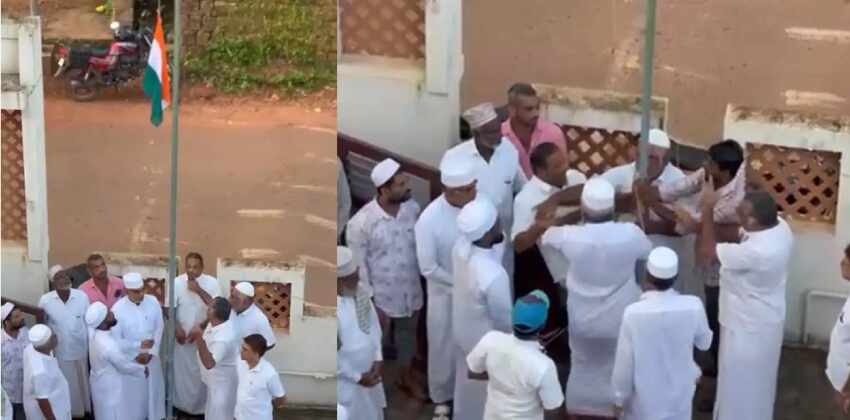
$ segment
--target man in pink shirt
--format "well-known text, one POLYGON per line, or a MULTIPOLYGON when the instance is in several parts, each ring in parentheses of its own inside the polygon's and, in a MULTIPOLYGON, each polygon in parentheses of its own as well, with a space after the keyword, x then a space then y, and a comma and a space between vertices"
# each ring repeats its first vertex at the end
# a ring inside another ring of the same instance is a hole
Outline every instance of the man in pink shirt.
POLYGON ((530 155, 534 148, 543 143, 553 143, 566 153, 566 140, 562 131, 557 125, 539 118, 540 108, 540 101, 535 90, 529 83, 516 83, 508 90, 508 104, 509 118, 502 125, 502 133, 517 149, 521 166, 526 176, 530 179, 533 173, 530 161, 530 155))
POLYGON ((87 260, 87 267, 91 278, 79 286, 79 289, 87 295, 90 304, 97 302, 101 302, 109 309, 125 294, 122 280, 116 277, 110 276, 109 277, 104 257, 98 254, 91 254, 87 260))

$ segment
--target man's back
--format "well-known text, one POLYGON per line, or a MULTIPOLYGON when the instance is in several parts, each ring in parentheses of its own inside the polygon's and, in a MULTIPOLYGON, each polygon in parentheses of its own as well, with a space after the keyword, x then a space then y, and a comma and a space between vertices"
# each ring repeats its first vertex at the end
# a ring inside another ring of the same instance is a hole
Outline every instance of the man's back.
POLYGON ((467 359, 472 371, 487 371, 488 379, 488 393, 484 418, 489 420, 502 419, 543 419, 544 409, 555 409, 563 403, 563 394, 557 376, 557 372, 553 361, 541 352, 539 343, 535 340, 531 341, 522 340, 510 334, 493 331, 485 335, 467 359))
POLYGON ((613 380, 616 402, 632 399, 624 405, 639 418, 667 418, 662 415, 672 415, 690 407, 696 381, 702 374, 693 359, 693 347, 706 351, 710 345, 712 336, 701 301, 695 296, 681 295, 671 289, 663 292, 657 291, 644 292, 640 301, 628 306, 624 314, 618 345, 613 380))

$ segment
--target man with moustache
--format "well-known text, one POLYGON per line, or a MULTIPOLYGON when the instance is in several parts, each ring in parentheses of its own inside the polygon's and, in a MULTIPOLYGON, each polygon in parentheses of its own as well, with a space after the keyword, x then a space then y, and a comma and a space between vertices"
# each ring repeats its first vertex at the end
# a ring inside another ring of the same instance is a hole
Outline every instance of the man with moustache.
POLYGON ((13 303, 9 302, 2 305, 2 321, 3 325, 2 346, 2 388, 6 393, 13 408, 13 420, 20 420, 25 419, 23 404, 23 351, 29 345, 28 332, 22 311, 13 303))
POLYGON ((400 172, 400 164, 392 159, 386 159, 375 166, 371 174, 371 179, 377 189, 377 197, 361 208, 349 222, 347 229, 347 242, 359 267, 360 278, 365 287, 370 288, 381 324, 386 358, 393 359, 396 353, 392 319, 413 318, 414 325, 418 320, 419 312, 423 306, 423 295, 416 252, 415 225, 421 209, 411 197, 411 191, 408 185, 408 176, 400 172))

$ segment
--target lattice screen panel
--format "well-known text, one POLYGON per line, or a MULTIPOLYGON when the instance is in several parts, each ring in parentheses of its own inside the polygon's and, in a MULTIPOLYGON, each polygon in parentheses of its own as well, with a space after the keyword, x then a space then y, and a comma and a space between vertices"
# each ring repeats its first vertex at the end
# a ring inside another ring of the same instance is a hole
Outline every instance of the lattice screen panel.
POLYGON ((2 110, 2 149, 2 240, 9 240, 26 241, 27 235, 26 202, 24 176, 23 153, 23 141, 21 115, 20 110, 2 110))
POLYGON ((399 58, 420 59, 425 57, 425 23, 424 0, 340 0, 338 4, 341 9, 340 23, 341 27, 340 32, 343 53, 363 54, 399 58))
POLYGON ((840 172, 840 152, 813 151, 771 145, 747 143, 748 159, 748 177, 763 190, 769 191, 779 205, 785 216, 793 219, 834 224, 836 220, 840 172))
MULTIPOLYGON (((250 282, 253 286, 255 291, 254 302, 263 310, 270 322, 272 328, 279 329, 289 330, 290 322, 291 292, 291 284, 274 283, 264 282, 250 282)), ((235 281, 231 281, 231 288, 239 282, 235 281)))
POLYGON ((164 305, 165 299, 165 279, 159 278, 146 278, 144 281, 144 291, 145 293, 156 297, 160 304, 160 305, 164 305))
POLYGON ((608 169, 634 161, 636 156, 636 149, 638 142, 638 134, 622 131, 612 131, 596 128, 565 125, 561 127, 565 134, 571 167, 578 170, 589 176, 602 173, 608 169))

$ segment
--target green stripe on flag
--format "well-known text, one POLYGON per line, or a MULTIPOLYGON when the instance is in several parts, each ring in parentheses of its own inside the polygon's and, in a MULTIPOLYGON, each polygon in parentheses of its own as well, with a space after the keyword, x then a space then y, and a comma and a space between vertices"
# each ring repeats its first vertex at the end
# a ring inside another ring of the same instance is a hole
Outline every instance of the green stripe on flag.
POLYGON ((161 123, 163 119, 162 96, 162 89, 161 82, 155 70, 151 66, 146 66, 143 78, 143 91, 151 100, 151 113, 150 120, 153 125, 158 127, 161 123))

